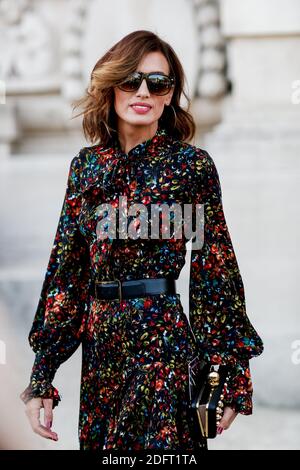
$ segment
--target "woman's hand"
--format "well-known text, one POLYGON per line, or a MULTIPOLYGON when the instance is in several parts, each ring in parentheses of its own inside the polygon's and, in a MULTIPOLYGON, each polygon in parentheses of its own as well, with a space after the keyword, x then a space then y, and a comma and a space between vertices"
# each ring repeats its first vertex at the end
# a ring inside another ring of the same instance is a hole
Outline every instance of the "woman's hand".
POLYGON ((53 440, 57 441, 58 437, 56 433, 51 430, 52 423, 53 419, 53 399, 49 398, 46 399, 42 398, 31 398, 26 404, 25 412, 28 418, 33 431, 42 437, 53 440), (40 409, 44 407, 44 425, 41 424, 40 419, 40 409))
POLYGON ((221 420, 218 426, 217 431, 218 434, 221 434, 223 431, 224 430, 228 429, 236 417, 238 413, 233 409, 230 407, 228 406, 224 408, 224 412, 221 420))

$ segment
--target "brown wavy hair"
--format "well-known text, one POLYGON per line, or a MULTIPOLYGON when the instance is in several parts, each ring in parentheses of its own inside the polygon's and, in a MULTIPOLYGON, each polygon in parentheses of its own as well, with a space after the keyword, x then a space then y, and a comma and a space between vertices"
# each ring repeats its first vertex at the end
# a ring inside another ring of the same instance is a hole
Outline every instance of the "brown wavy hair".
POLYGON ((175 77, 175 86, 170 106, 165 106, 163 113, 159 119, 159 123, 172 135, 177 139, 188 141, 195 136, 195 122, 189 111, 191 101, 184 89, 185 75, 183 68, 173 48, 166 42, 150 31, 144 30, 139 30, 129 33, 114 45, 99 59, 92 70, 89 86, 85 89, 86 93, 81 99, 72 102, 73 110, 79 106, 84 110, 72 118, 84 115, 82 124, 85 138, 92 143, 102 144, 106 146, 117 131, 116 127, 117 119, 114 107, 114 94, 113 87, 122 81, 129 74, 137 70, 138 64, 145 54, 159 51, 165 55, 169 65, 169 73, 175 77), (180 99, 182 92, 188 103, 187 111, 180 106, 180 99))

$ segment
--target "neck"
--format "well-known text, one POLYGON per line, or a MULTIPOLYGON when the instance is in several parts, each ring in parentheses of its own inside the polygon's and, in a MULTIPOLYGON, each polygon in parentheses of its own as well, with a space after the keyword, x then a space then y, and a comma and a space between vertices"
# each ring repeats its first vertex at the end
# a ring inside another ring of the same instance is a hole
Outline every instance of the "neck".
POLYGON ((124 123, 118 126, 118 137, 122 151, 127 153, 133 148, 140 143, 145 141, 153 137, 157 131, 158 127, 157 121, 152 124, 144 126, 137 126, 126 123, 124 123))

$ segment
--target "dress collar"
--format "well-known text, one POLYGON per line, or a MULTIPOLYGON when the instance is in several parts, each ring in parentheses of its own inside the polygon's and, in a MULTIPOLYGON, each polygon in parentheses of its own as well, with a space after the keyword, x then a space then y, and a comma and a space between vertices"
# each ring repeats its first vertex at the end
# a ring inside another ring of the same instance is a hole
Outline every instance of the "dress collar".
POLYGON ((108 190, 108 182, 113 183, 115 174, 119 167, 124 167, 123 163, 129 161, 133 172, 135 166, 139 165, 140 159, 150 159, 163 158, 172 151, 172 137, 165 128, 160 125, 155 134, 150 138, 138 144, 129 151, 128 154, 122 151, 117 135, 112 137, 108 145, 104 148, 99 147, 95 152, 95 147, 92 147, 90 156, 86 160, 81 172, 80 185, 82 193, 93 188, 106 186, 106 190, 108 190))
POLYGON ((147 152, 151 153, 155 153, 157 147, 159 147, 168 140, 168 134, 165 128, 159 125, 155 134, 150 138, 138 144, 131 149, 129 151, 127 154, 122 150, 118 136, 119 135, 115 135, 111 140, 111 146, 117 153, 125 156, 145 154, 147 152))

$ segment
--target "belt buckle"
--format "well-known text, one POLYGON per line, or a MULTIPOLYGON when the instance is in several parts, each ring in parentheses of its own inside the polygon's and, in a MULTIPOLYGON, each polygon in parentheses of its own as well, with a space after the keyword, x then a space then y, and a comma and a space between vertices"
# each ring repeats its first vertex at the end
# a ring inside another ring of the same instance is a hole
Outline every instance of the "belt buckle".
POLYGON ((119 297, 120 303, 122 300, 122 288, 121 281, 118 279, 113 279, 115 280, 105 281, 95 281, 95 297, 98 301, 97 295, 96 284, 109 284, 116 281, 117 283, 118 281, 119 288, 118 286, 119 293, 119 297))
POLYGON ((122 285, 120 280, 119 279, 115 279, 116 282, 117 280, 119 287, 118 286, 119 294, 119 299, 121 303, 122 300, 122 285))

